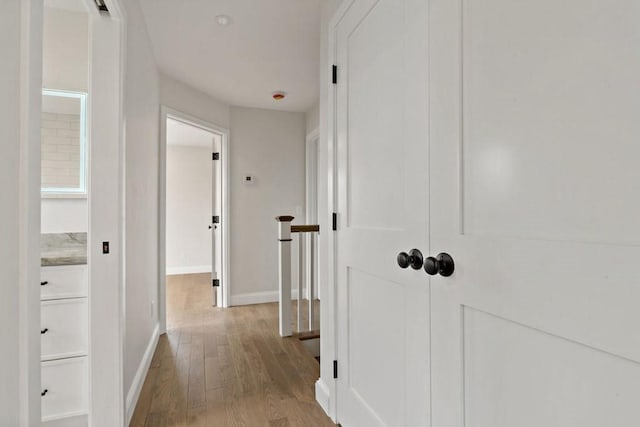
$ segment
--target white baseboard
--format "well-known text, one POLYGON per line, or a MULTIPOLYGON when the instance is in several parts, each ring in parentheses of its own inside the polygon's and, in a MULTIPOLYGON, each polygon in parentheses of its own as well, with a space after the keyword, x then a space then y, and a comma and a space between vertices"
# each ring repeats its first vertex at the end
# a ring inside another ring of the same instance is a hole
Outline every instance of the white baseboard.
POLYGON ((198 266, 176 267, 167 267, 166 274, 169 275, 198 274, 197 273, 212 273, 212 265, 206 265, 204 266, 198 266))
POLYGON ((126 401, 126 413, 127 425, 129 425, 135 409, 138 400, 148 371, 159 339, 159 324, 156 325, 139 366, 134 377, 132 384, 127 394, 126 401))
MULTIPOLYGON (((265 292, 248 293, 232 295, 230 305, 233 306, 237 306, 259 304, 265 303, 278 302, 279 298, 279 291, 263 291, 265 292)), ((292 299, 297 300, 297 289, 292 289, 292 299)))
POLYGON ((330 394, 328 386, 321 380, 323 379, 318 379, 315 384, 315 396, 316 400, 321 407, 327 415, 331 418, 331 415, 329 411, 330 405, 330 394))

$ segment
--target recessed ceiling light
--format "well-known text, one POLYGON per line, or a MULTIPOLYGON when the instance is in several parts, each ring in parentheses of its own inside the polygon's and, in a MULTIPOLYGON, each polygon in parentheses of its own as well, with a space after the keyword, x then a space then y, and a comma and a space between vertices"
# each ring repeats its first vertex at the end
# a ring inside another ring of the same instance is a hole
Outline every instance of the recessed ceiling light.
POLYGON ((223 26, 227 26, 231 24, 231 17, 227 15, 222 14, 216 16, 215 19, 218 25, 223 26))
POLYGON ((283 100, 286 97, 287 93, 283 91, 277 91, 272 94, 273 99, 277 101, 283 100))

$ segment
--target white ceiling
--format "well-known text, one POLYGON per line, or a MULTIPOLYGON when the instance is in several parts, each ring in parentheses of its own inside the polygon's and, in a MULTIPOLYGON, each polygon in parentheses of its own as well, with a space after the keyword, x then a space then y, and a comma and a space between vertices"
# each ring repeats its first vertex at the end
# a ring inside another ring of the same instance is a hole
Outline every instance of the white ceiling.
POLYGON ((213 142, 220 138, 220 136, 195 126, 190 125, 174 119, 168 118, 167 121, 167 144, 173 146, 205 147, 206 148, 214 149, 213 142))
POLYGON ((141 0, 155 55, 161 71, 170 76, 232 105, 303 112, 308 110, 317 102, 319 91, 319 55, 320 11, 323 0, 141 0), (233 22, 227 27, 218 26, 214 17, 221 14, 229 15, 233 22), (279 90, 288 92, 287 99, 277 102, 272 99, 272 93, 279 90))

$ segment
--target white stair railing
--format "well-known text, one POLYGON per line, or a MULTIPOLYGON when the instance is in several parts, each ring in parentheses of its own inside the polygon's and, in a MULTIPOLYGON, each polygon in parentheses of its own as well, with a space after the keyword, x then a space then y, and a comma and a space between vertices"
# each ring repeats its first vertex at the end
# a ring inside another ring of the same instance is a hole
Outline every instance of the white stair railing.
POLYGON ((291 309, 292 293, 292 279, 291 275, 292 259, 291 245, 293 240, 292 233, 297 234, 299 247, 298 252, 298 274, 297 293, 298 297, 297 308, 297 333, 303 332, 303 315, 302 311, 303 289, 303 284, 307 282, 308 314, 308 331, 312 331, 316 316, 314 303, 315 289, 317 241, 316 235, 320 232, 319 225, 291 225, 294 217, 288 216, 277 217, 279 231, 278 235, 279 245, 279 329, 280 335, 284 337, 292 335, 291 309))

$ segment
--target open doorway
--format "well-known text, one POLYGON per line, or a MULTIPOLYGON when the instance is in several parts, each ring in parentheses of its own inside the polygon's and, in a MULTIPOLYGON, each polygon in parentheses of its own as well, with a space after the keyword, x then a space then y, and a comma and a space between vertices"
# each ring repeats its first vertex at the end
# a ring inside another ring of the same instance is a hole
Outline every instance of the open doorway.
POLYGON ((229 284, 227 248, 228 210, 227 181, 226 177, 227 165, 226 159, 228 134, 226 130, 179 112, 163 107, 161 123, 160 186, 160 305, 160 316, 162 331, 166 332, 167 326, 180 321, 181 309, 193 295, 199 295, 198 300, 205 307, 228 307, 229 284), (206 301, 202 301, 201 295, 207 295, 206 301))

